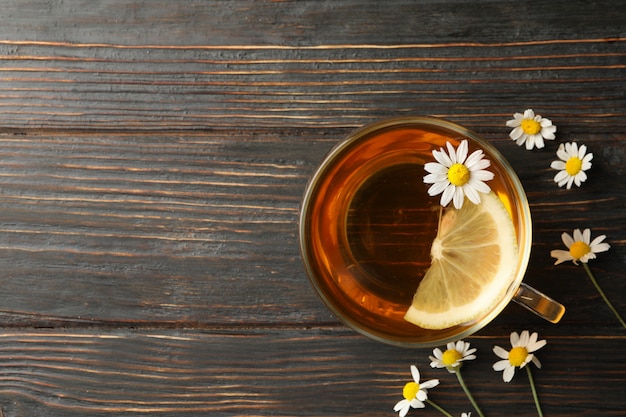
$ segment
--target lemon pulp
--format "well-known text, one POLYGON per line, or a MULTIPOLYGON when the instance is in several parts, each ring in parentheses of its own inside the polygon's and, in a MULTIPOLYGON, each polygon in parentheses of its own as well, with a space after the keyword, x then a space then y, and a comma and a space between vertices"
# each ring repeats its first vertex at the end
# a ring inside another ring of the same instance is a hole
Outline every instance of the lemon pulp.
POLYGON ((466 200, 461 209, 448 208, 441 218, 438 231, 431 248, 431 264, 415 293, 412 303, 404 317, 409 322, 426 329, 444 329, 474 320, 490 311, 505 295, 507 290, 514 279, 518 263, 518 252, 515 228, 508 212, 498 197, 493 192, 482 195, 482 202, 477 205, 466 200))

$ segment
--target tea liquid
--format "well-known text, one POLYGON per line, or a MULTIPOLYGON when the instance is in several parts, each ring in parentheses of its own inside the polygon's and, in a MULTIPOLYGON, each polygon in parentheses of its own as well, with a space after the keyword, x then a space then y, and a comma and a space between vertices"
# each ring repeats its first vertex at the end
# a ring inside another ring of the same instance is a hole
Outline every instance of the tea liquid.
MULTIPOLYGON (((403 317, 423 276, 430 265, 430 247, 436 235, 440 208, 440 196, 429 197, 427 193, 429 185, 423 183, 424 163, 434 161, 431 151, 444 147, 447 141, 456 147, 463 138, 446 132, 430 132, 404 125, 369 134, 336 151, 335 158, 324 167, 310 201, 309 222, 306 226, 309 244, 310 272, 318 277, 316 284, 326 303, 339 317, 359 328, 365 326, 370 333, 394 334, 399 338, 429 338, 432 331, 420 328, 405 321, 403 317)), ((507 180, 505 169, 487 150, 483 150, 491 163, 490 169, 496 177, 487 183, 504 203, 511 215, 520 240, 521 219, 511 202, 516 201, 514 188, 507 180)), ((477 149, 477 144, 469 140, 469 154, 477 149)), ((458 326, 442 332, 456 333, 460 330, 458 326)))

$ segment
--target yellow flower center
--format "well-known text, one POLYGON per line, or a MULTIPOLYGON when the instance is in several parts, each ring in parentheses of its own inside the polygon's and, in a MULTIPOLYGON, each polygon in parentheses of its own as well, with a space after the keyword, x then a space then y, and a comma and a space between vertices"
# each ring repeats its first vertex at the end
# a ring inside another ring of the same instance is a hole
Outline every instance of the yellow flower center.
POLYGON ((521 123, 521 127, 523 131, 527 134, 531 135, 535 135, 541 131, 541 127, 540 123, 532 119, 524 119, 521 123))
POLYGON ((577 260, 581 258, 587 254, 591 251, 591 248, 585 243, 580 241, 576 241, 571 245, 569 249, 570 253, 575 260, 577 260))
POLYGON ((528 350, 524 347, 514 347, 509 353, 508 357, 509 361, 513 366, 520 367, 525 361, 528 355, 528 350))
POLYGON ((455 349, 449 349, 444 352, 442 356, 442 360, 443 364, 447 366, 451 366, 458 362, 462 357, 461 353, 459 352, 455 349))
POLYGON ((573 176, 577 174, 581 171, 582 166, 582 162, 583 163, 581 159, 577 157, 570 157, 566 163, 565 168, 566 172, 571 176, 573 176))
POLYGON ((450 183, 456 186, 463 186, 469 181, 470 177, 470 172, 466 166, 459 163, 454 163, 448 170, 447 176, 450 183))
POLYGON ((403 396, 406 400, 410 401, 416 398, 416 396, 419 391, 419 384, 414 382, 409 382, 404 386, 403 391, 403 396))

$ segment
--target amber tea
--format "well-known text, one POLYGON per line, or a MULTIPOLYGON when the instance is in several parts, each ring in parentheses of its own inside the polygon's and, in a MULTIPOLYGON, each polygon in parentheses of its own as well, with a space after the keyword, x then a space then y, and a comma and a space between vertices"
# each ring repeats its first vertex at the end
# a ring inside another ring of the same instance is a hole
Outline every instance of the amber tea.
POLYGON ((309 183, 303 202, 300 226, 300 246, 307 272, 314 286, 329 309, 352 328, 378 340, 401 345, 431 345, 472 333, 492 319, 504 308, 521 282, 529 257, 531 236, 530 213, 522 187, 509 165, 491 145, 460 126, 434 118, 406 118, 390 120, 363 128, 332 149, 309 183), (432 151, 445 147, 447 141, 456 146, 464 139, 469 140, 469 152, 480 148, 490 161, 494 178, 489 184, 509 213, 515 227, 519 251, 517 271, 506 297, 488 315, 470 323, 441 330, 428 330, 407 322, 404 317, 422 277, 431 264, 430 249, 436 235, 440 210, 439 198, 427 195, 428 184, 424 184, 424 164, 433 160, 432 151))

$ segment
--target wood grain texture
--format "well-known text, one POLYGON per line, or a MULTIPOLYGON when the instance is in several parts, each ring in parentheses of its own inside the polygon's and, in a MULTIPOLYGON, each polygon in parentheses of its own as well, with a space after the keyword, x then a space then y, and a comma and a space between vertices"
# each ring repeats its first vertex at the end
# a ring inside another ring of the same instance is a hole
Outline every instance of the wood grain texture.
MULTIPOLYGON (((328 1, 111 0, 83 1, 5 0, 0 9, 0 279, 4 295, 0 304, 0 416, 314 416, 391 415, 414 362, 426 377, 443 381, 430 397, 455 415, 472 410, 453 375, 428 368, 430 350, 408 350, 374 343, 344 327, 318 300, 302 269, 297 242, 298 209, 305 184, 327 151, 356 127, 382 118, 407 115, 439 115, 478 132, 499 149, 517 172, 528 195, 533 219, 533 251, 525 281, 567 305, 567 313, 559 325, 551 325, 513 305, 470 340, 479 350, 479 358, 463 368, 464 376, 487 415, 536 415, 524 372, 507 385, 491 370, 493 345, 508 346, 508 333, 532 328, 549 342, 538 354, 545 366, 534 373, 546 416, 623 416, 625 408, 625 334, 578 265, 554 265, 549 251, 561 248, 560 233, 586 227, 606 236, 612 248, 589 264, 617 310, 626 316, 626 224, 625 213, 626 135, 626 10, 619 1, 464 1, 446 0, 367 2, 352 0, 328 1), (506 119, 530 106, 558 125, 557 140, 532 153, 516 146, 508 137, 506 119), (558 189, 550 166, 559 143, 574 140, 586 144, 595 157, 583 188, 558 189)), ((439 415, 429 407, 420 414, 439 415)))
MULTIPOLYGON (((9 332, 1 335, 0 362, 0 405, 6 415, 80 416, 89 415, 159 415, 264 416, 391 415, 393 405, 401 398, 401 388, 410 377, 409 364, 415 364, 422 369, 423 378, 440 380, 440 386, 431 391, 430 398, 457 416, 471 408, 454 375, 444 370, 428 369, 427 352, 397 348, 362 339, 351 332, 311 329, 303 332, 263 331, 208 333, 197 331, 117 331, 107 332, 35 331, 9 332)), ((588 387, 603 387, 605 399, 619 397, 626 382, 625 374, 615 368, 614 356, 622 353, 624 336, 603 340, 602 353, 592 347, 598 342, 591 338, 552 337, 541 353, 544 368, 533 371, 546 415, 621 416, 624 410, 599 399, 588 387)), ((504 415, 515 409, 518 415, 533 415, 535 411, 525 373, 519 373, 508 385, 490 366, 498 359, 491 351, 494 345, 507 345, 508 338, 477 337, 469 340, 478 348, 478 359, 464 366, 464 376, 477 401, 488 415, 504 415)), ((420 411, 424 415, 436 415, 432 408, 420 411)))
POLYGON ((0 30, 0 124, 9 127, 63 128, 67 126, 102 129, 145 128, 199 129, 216 127, 295 126, 357 127, 373 119, 408 113, 453 117, 471 126, 496 126, 520 107, 532 106, 556 118, 570 117, 578 130, 587 132, 590 126, 601 126, 604 132, 623 128, 626 67, 626 11, 610 2, 524 2, 484 2, 480 12, 462 2, 369 2, 271 2, 239 1, 227 7, 224 2, 102 1, 98 5, 69 2, 16 1, 2 8, 6 23, 0 30), (555 18, 568 22, 554 27, 555 18), (581 105, 571 108, 572 101, 580 101, 581 105))

